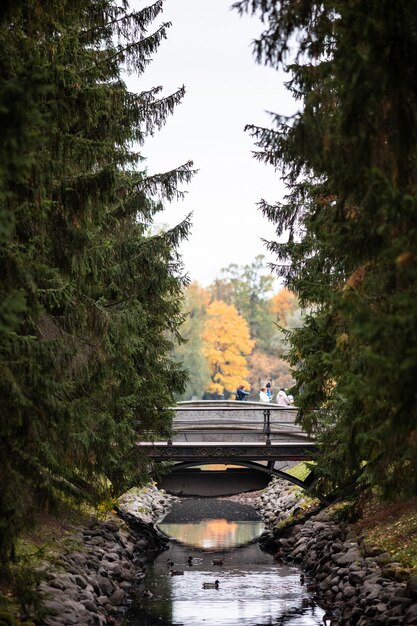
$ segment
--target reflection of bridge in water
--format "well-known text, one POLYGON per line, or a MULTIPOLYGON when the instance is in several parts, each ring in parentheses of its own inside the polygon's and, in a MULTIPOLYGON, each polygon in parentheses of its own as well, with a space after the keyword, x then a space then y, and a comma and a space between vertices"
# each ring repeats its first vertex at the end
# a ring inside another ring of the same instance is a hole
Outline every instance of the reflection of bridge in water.
POLYGON ((173 422, 173 437, 167 441, 148 441, 137 443, 156 462, 173 462, 171 470, 159 484, 171 493, 190 495, 225 495, 264 488, 273 474, 308 489, 314 480, 312 474, 302 482, 289 474, 284 470, 295 463, 312 459, 316 450, 315 442, 295 423, 298 409, 257 402, 215 401, 179 402, 173 422))

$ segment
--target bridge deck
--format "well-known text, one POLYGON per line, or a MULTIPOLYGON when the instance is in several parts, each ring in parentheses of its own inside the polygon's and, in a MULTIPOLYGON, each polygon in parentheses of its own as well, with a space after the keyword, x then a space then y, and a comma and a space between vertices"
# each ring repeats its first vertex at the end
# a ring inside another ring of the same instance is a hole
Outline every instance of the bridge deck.
POLYGON ((295 422, 299 411, 295 408, 289 408, 257 402, 217 401, 179 402, 173 421, 173 436, 168 442, 151 440, 138 442, 139 448, 147 452, 150 458, 156 461, 172 460, 176 462, 193 462, 197 460, 231 464, 249 460, 277 461, 288 460, 299 461, 313 458, 316 447, 314 442, 295 422))

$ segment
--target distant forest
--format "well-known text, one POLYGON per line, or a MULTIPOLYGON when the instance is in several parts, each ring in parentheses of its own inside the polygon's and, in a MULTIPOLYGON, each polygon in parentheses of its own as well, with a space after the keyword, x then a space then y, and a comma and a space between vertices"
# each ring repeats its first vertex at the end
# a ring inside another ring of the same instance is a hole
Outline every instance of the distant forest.
POLYGON ((247 399, 259 400, 259 389, 270 381, 275 394, 280 387, 290 388, 295 382, 289 365, 285 357, 288 351, 287 331, 292 330, 302 325, 302 313, 295 295, 283 288, 274 293, 274 278, 266 266, 264 257, 259 255, 248 265, 240 266, 233 264, 221 271, 221 275, 206 288, 201 287, 196 281, 185 287, 183 309, 186 319, 180 330, 183 340, 175 349, 174 356, 189 374, 185 392, 177 397, 182 400, 201 399, 234 399, 237 386, 242 383, 250 394, 247 399))

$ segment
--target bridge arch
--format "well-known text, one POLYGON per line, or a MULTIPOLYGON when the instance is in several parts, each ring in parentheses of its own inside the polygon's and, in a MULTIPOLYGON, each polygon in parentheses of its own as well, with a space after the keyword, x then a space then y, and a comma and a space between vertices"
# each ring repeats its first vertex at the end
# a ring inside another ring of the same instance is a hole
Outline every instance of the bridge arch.
MULTIPOLYGON (((304 481, 303 481, 288 473, 282 470, 276 469, 273 467, 273 463, 266 466, 250 460, 240 460, 232 462, 234 466, 243 467, 272 476, 275 476, 293 484, 298 486, 306 492, 310 493, 314 483, 313 472, 310 473, 304 481)), ((177 462, 173 465, 170 472, 170 476, 174 477, 176 472, 180 472, 189 468, 218 464, 218 460, 211 461, 208 459, 201 460, 177 462)), ((327 501, 324 497, 318 494, 314 494, 321 502, 326 503, 327 501)), ((184 491, 182 495, 196 495, 194 494, 188 494, 184 491)), ((205 472, 202 469, 202 473, 210 474, 210 471, 205 472)), ((184 473, 182 473, 182 477, 184 477, 184 473)))

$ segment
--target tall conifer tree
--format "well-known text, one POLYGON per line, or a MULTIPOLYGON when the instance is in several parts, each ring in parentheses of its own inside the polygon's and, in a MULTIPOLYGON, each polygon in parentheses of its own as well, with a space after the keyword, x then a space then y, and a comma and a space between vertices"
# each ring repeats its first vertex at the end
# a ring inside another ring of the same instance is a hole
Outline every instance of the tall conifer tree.
POLYGON ((145 461, 136 453, 135 442, 149 432, 169 434, 173 393, 183 391, 184 373, 170 358, 172 347, 169 337, 176 333, 181 320, 182 263, 175 249, 189 229, 189 219, 166 233, 150 235, 153 215, 162 208, 161 200, 180 196, 178 185, 191 179, 191 162, 167 173, 151 176, 144 174, 141 154, 134 149, 163 124, 184 95, 184 87, 168 97, 161 96, 159 87, 137 94, 129 92, 121 75, 127 70, 141 75, 167 33, 168 23, 148 33, 148 28, 164 8, 161 0, 139 11, 131 11, 127 1, 101 0, 17 0, 0 8, 0 127, 3 135, 0 150, 0 291, 0 392, 1 414, 0 439, 0 558, 8 559, 17 533, 32 509, 63 492, 92 500, 109 490, 115 494, 146 477, 145 461))
POLYGON ((277 270, 304 305, 314 307, 303 328, 293 333, 292 362, 297 371, 298 398, 303 426, 317 431, 321 445, 321 484, 325 489, 341 485, 356 475, 381 487, 386 494, 417 492, 417 407, 415 387, 417 376, 417 167, 417 15, 414 1, 365 0, 357 3, 344 0, 300 0, 244 0, 235 4, 239 11, 259 14, 267 26, 254 47, 257 60, 276 67, 281 64, 292 73, 287 87, 302 104, 302 111, 291 118, 273 115, 273 128, 248 127, 259 147, 257 158, 282 170, 289 190, 285 201, 274 205, 262 200, 261 209, 276 226, 278 235, 288 234, 286 243, 270 242, 269 247, 278 257, 277 270))

